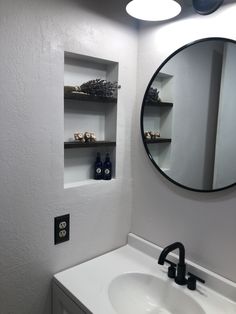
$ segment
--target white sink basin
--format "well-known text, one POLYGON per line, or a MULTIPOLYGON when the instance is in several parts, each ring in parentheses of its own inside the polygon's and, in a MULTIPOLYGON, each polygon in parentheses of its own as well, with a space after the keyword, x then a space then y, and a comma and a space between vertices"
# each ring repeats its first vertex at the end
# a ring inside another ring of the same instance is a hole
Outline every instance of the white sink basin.
POLYGON ((132 313, 139 314, 144 314, 146 313, 153 314, 206 314, 194 299, 182 292, 182 290, 177 286, 170 285, 170 283, 152 275, 140 273, 126 273, 128 274, 123 274, 117 277, 110 283, 108 291, 110 301, 113 307, 118 314, 128 314, 132 313))

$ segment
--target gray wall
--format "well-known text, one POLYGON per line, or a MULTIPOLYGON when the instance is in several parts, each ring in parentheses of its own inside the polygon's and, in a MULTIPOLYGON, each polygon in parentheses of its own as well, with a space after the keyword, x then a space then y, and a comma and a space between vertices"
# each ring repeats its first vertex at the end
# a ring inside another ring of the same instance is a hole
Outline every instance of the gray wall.
POLYGON ((0 0, 0 93, 1 97, 0 114, 0 171, 1 175, 0 186, 0 283, 0 314, 50 314, 50 281, 54 273, 97 255, 125 244, 130 227, 130 214, 132 203, 130 164, 131 116, 135 102, 136 88, 137 32, 133 19, 125 15, 123 1, 112 1, 54 0, 46 1, 30 0, 8 1, 0 0), (64 119, 63 91, 64 79, 64 50, 119 62, 119 82, 123 88, 119 91, 117 134, 117 179, 107 184, 103 183, 64 190, 63 173, 64 168, 63 151, 64 131, 63 127, 64 119), (54 247, 53 230, 54 216, 71 213, 71 241, 54 247))
POLYGON ((236 39, 236 31, 232 26, 235 20, 236 4, 230 4, 226 1, 224 6, 210 16, 202 16, 195 14, 190 10, 183 18, 157 24, 143 23, 140 27, 139 52, 138 61, 137 107, 133 119, 134 123, 132 149, 134 193, 134 206, 131 231, 140 236, 161 246, 165 246, 175 241, 181 241, 185 244, 188 258, 207 268, 232 280, 236 281, 235 263, 236 259, 235 241, 236 237, 236 214, 235 207, 236 193, 235 188, 214 194, 197 193, 181 189, 168 181, 156 170, 146 155, 140 135, 139 116, 143 96, 149 81, 156 70, 168 55, 180 47, 190 42, 205 37, 214 36, 236 39))
POLYGON ((236 126, 235 118, 236 114, 236 91, 234 87, 234 83, 236 75, 236 64, 235 60, 236 52, 236 47, 232 44, 228 44, 225 49, 221 90, 219 112, 218 128, 217 135, 216 147, 215 170, 214 183, 215 189, 223 185, 229 185, 235 183, 236 173, 236 147, 234 144, 235 142, 236 126))

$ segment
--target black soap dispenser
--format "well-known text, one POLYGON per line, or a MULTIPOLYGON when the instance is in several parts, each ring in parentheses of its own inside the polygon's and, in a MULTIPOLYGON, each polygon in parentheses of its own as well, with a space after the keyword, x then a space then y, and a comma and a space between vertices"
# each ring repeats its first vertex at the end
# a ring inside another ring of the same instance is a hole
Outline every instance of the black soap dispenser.
POLYGON ((101 159, 101 157, 100 153, 97 153, 97 155, 94 165, 94 178, 95 180, 99 180, 103 179, 103 170, 102 172, 103 167, 101 159))
POLYGON ((111 164, 109 153, 106 153, 105 162, 104 160, 103 167, 103 179, 106 180, 111 180, 112 176, 112 162, 111 164))

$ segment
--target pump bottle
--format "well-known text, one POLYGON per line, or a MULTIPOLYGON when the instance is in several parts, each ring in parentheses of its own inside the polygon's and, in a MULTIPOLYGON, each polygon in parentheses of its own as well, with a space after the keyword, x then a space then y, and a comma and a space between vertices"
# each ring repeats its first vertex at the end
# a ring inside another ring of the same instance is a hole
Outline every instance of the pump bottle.
POLYGON ((105 162, 104 160, 103 167, 103 179, 106 180, 111 180, 112 176, 112 162, 111 164, 109 153, 106 153, 105 162))
POLYGON ((100 153, 97 153, 96 162, 95 160, 94 167, 94 178, 95 180, 99 180, 103 179, 103 167, 101 159, 101 157, 100 153))

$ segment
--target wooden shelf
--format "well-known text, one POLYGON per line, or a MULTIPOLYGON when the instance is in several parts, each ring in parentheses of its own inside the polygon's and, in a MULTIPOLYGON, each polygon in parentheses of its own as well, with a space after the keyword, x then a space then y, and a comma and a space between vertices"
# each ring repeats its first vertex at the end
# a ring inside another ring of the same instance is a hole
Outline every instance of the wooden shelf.
POLYGON ((162 107, 173 107, 173 103, 167 102, 159 102, 151 101, 147 101, 145 104, 146 106, 155 107, 161 108, 162 107))
POLYGON ((109 97, 103 97, 90 95, 78 93, 65 93, 64 95, 64 99, 70 100, 85 101, 95 102, 110 103, 117 103, 117 98, 109 97))
POLYGON ((163 143, 171 142, 171 139, 169 138, 160 138, 156 139, 145 139, 145 142, 148 144, 163 143))
POLYGON ((116 146, 116 142, 114 141, 99 141, 86 143, 82 143, 77 141, 72 141, 70 142, 64 142, 64 147, 65 149, 78 148, 84 148, 95 147, 99 147, 116 146))

